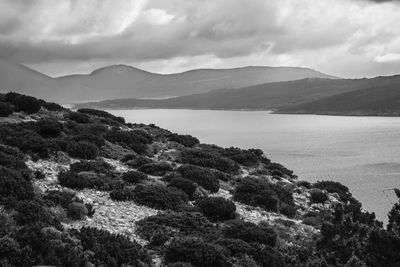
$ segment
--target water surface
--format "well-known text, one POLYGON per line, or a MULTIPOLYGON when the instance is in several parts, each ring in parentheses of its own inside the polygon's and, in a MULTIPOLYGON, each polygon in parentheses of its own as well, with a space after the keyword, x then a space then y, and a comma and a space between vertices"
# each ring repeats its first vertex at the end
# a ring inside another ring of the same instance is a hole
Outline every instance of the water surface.
POLYGON ((358 117, 303 115, 289 115, 271 114, 265 111, 220 111, 147 109, 149 110, 111 110, 113 114, 124 117, 129 122, 144 123, 148 124, 153 123, 159 126, 181 134, 190 134, 199 138, 201 142, 215 144, 226 147, 233 146, 244 148, 261 148, 269 158, 284 165, 295 172, 302 179, 310 181, 323 180, 333 180, 338 181, 348 186, 355 197, 363 203, 363 207, 370 211, 374 211, 380 220, 386 221, 387 214, 396 199, 392 191, 383 190, 400 187, 400 118, 388 117, 358 117))

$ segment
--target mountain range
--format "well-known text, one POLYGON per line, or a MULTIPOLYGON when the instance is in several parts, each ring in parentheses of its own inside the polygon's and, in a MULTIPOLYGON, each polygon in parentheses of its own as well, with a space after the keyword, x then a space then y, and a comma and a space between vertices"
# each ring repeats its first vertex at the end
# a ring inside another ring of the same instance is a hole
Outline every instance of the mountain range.
POLYGON ((125 65, 114 65, 98 69, 89 74, 72 75, 54 78, 41 73, 20 64, 0 60, 0 92, 14 91, 57 102, 66 103, 84 101, 95 101, 116 98, 163 98, 203 93, 217 89, 233 89, 265 83, 294 80, 312 77, 319 78, 336 78, 308 68, 288 67, 248 67, 229 69, 199 69, 173 74, 161 74, 153 73, 125 65))
POLYGON ((156 108, 177 108, 200 109, 220 109, 227 110, 234 109, 257 110, 273 110, 279 113, 298 113, 352 115, 393 115, 400 114, 400 75, 367 79, 337 79, 309 78, 293 81, 270 83, 230 90, 222 89, 204 93, 159 100, 131 99, 118 99, 77 105, 81 107, 91 107, 107 109, 156 108))

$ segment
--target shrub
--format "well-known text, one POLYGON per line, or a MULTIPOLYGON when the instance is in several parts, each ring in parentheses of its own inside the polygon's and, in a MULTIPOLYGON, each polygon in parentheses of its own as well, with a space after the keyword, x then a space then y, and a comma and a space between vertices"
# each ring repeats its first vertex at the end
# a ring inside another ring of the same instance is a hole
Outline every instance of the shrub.
POLYGON ((41 109, 42 103, 41 101, 33 97, 24 95, 19 95, 12 99, 11 102, 17 111, 22 111, 27 113, 30 114, 36 113, 41 109))
POLYGON ((171 134, 170 139, 170 140, 178 143, 181 144, 186 147, 192 147, 198 144, 199 144, 199 140, 196 138, 190 135, 183 135, 175 134, 171 134))
POLYGON ((298 181, 297 184, 299 187, 302 186, 308 189, 312 188, 311 187, 311 183, 307 181, 298 181))
POLYGON ((182 163, 196 165, 204 167, 213 168, 224 172, 231 173, 237 173, 240 168, 238 164, 232 160, 222 156, 216 153, 212 153, 204 151, 200 149, 187 149, 182 151, 181 160, 182 163))
POLYGON ((147 175, 141 172, 137 171, 129 171, 127 172, 122 174, 121 178, 126 182, 132 184, 136 184, 141 182, 147 179, 148 178, 147 175))
POLYGON ((54 119, 41 119, 41 120, 37 122, 37 124, 39 127, 39 132, 41 136, 46 137, 56 137, 61 133, 63 129, 63 125, 61 123, 54 119))
POLYGON ((113 168, 111 165, 103 160, 97 160, 89 161, 83 160, 85 161, 81 161, 74 163, 70 165, 70 171, 73 172, 79 173, 80 172, 85 172, 92 171, 98 173, 109 173, 113 168))
POLYGON ((134 200, 139 204, 148 206, 152 208, 159 209, 169 209, 176 210, 180 209, 183 205, 187 203, 188 197, 185 193, 180 190, 174 188, 170 188, 160 185, 144 185, 140 184, 135 187, 134 192, 134 200))
POLYGON ((229 266, 228 261, 228 256, 226 251, 220 246, 206 242, 199 238, 189 237, 174 239, 167 247, 165 253, 165 259, 166 263, 181 262, 189 262, 195 266, 202 267, 212 266, 217 267, 222 267, 229 266))
POLYGON ((149 142, 149 139, 143 136, 144 134, 140 131, 128 131, 116 130, 112 130, 105 134, 104 138, 110 142, 113 143, 128 147, 135 151, 135 152, 139 154, 143 154, 146 150, 147 148, 146 144, 150 143, 149 142))
POLYGON ((250 245, 246 242, 240 239, 222 238, 218 240, 215 243, 227 249, 232 256, 238 256, 246 254, 250 255, 254 253, 255 249, 250 245))
POLYGON ((24 200, 14 203, 15 207, 14 208, 17 214, 14 218, 17 224, 21 225, 31 224, 35 223, 40 222, 48 226, 53 226, 61 230, 61 225, 59 219, 55 215, 51 213, 49 208, 44 205, 43 203, 38 200, 24 200))
POLYGON ((176 262, 174 263, 172 263, 165 266, 167 267, 194 267, 191 263, 181 262, 176 262))
POLYGON ((137 223, 138 229, 137 229, 140 235, 147 240, 151 240, 155 232, 171 233, 171 236, 181 235, 182 236, 190 235, 203 236, 215 232, 216 230, 215 226, 205 217, 201 213, 195 212, 166 212, 164 213, 160 213, 156 215, 147 217, 137 223))
POLYGON ((44 195, 44 199, 47 199, 51 201, 56 205, 59 205, 63 207, 63 208, 67 208, 69 204, 70 204, 75 197, 76 195, 73 191, 69 190, 61 190, 63 191, 55 190, 49 190, 51 191, 47 191, 45 197, 44 195))
POLYGON ((13 110, 12 106, 8 103, 2 102, 0 102, 0 117, 7 117, 12 114, 14 110, 13 110))
POLYGON ((129 240, 126 236, 112 234, 104 230, 100 230, 95 228, 83 227, 78 234, 78 237, 81 241, 84 250, 89 250, 94 253, 90 259, 91 262, 96 266, 108 266, 112 267, 123 266, 130 266, 135 267, 144 266, 141 264, 149 264, 150 261, 147 252, 141 249, 140 245, 137 242, 129 240))
POLYGON ((49 102, 45 102, 44 104, 43 102, 43 107, 49 111, 63 111, 67 109, 64 108, 60 105, 56 103, 49 102))
POLYGON ((243 150, 239 148, 230 147, 225 149, 221 150, 221 155, 231 159, 232 160, 242 165, 247 166, 252 166, 256 165, 260 163, 260 159, 264 153, 260 150, 254 150, 256 149, 250 150, 243 150))
POLYGON ((122 189, 116 189, 111 191, 110 194, 110 198, 117 201, 124 201, 133 200, 134 198, 134 190, 130 188, 124 188, 122 189))
POLYGON ((328 195, 321 190, 315 188, 310 190, 310 197, 312 202, 315 203, 323 203, 328 200, 328 195))
POLYGON ((196 206, 198 206, 203 214, 207 217, 213 220, 221 220, 221 221, 225 220, 234 219, 236 214, 235 215, 236 208, 235 204, 231 201, 225 199, 221 197, 206 197, 196 201, 196 206))
POLYGON ((160 162, 156 163, 153 163, 145 164, 138 168, 138 171, 146 173, 150 175, 160 176, 164 175, 168 172, 173 170, 172 166, 169 163, 165 162, 160 162))
POLYGON ((70 139, 75 142, 84 141, 94 144, 99 148, 100 148, 105 145, 105 140, 101 135, 89 132, 85 132, 77 135, 72 136, 70 139))
POLYGON ((280 213, 290 218, 293 218, 296 214, 297 209, 296 208, 295 206, 289 205, 285 203, 284 203, 280 206, 279 211, 280 213))
POLYGON ((277 235, 275 231, 269 225, 262 223, 258 225, 252 223, 239 220, 235 220, 228 223, 224 231, 225 236, 229 238, 240 239, 247 242, 255 242, 271 246, 275 246, 277 239, 277 235))
POLYGON ((133 168, 137 168, 141 167, 141 166, 146 164, 155 163, 152 159, 148 158, 149 157, 141 156, 140 155, 135 158, 136 159, 132 159, 128 160, 124 159, 121 161, 126 163, 125 164, 133 168))
POLYGON ((91 122, 91 120, 90 116, 87 115, 82 113, 74 112, 71 111, 71 112, 66 115, 66 119, 67 118, 78 123, 86 124, 91 122))
POLYGON ((330 193, 337 193, 343 201, 347 202, 351 197, 351 193, 349 191, 348 187, 338 182, 330 181, 318 181, 311 186, 314 188, 318 188, 322 190, 325 190, 330 193))
POLYGON ((211 170, 204 168, 196 166, 190 165, 182 165, 182 166, 177 169, 177 170, 182 176, 184 178, 191 180, 196 183, 208 190, 212 192, 218 192, 219 188, 219 180, 216 174, 211 170))
POLYGON ((80 189, 88 188, 101 189, 105 188, 106 184, 104 180, 94 173, 86 172, 77 173, 68 171, 69 172, 63 172, 59 173, 58 178, 58 180, 61 186, 68 187, 74 189, 80 189))
POLYGON ((83 108, 77 110, 78 113, 82 113, 96 116, 106 118, 111 119, 123 124, 125 123, 125 119, 122 117, 118 117, 111 114, 105 111, 101 110, 91 109, 87 108, 83 108))
POLYGON ((20 173, 4 167, 0 166, 0 203, 8 199, 14 199, 19 200, 32 199, 34 195, 33 188, 30 182, 23 178, 20 173))
POLYGON ((79 142, 70 142, 67 147, 66 149, 69 155, 72 157, 89 160, 87 159, 93 159, 97 157, 99 153, 98 148, 93 144, 88 142, 82 141, 79 142))
POLYGON ((67 212, 67 216, 74 220, 81 220, 85 218, 88 214, 89 212, 86 206, 82 203, 77 202, 73 202, 69 204, 67 212))
POLYGON ((196 186, 191 180, 179 177, 175 177, 170 180, 168 186, 174 187, 179 189, 186 193, 189 197, 191 200, 193 197, 193 195, 196 190, 197 187, 196 186))
POLYGON ((256 178, 251 177, 247 177, 240 180, 236 188, 234 195, 234 199, 243 203, 253 206, 257 206, 269 211, 277 211, 277 206, 279 198, 277 194, 266 181, 256 178))
MULTIPOLYGON (((283 256, 274 248, 268 247, 270 246, 267 246, 263 247, 259 247, 255 253, 253 257, 257 263, 261 266, 280 267, 286 267, 287 265, 284 260, 283 256)), ((314 266, 326 266, 324 265, 311 265, 314 266)))

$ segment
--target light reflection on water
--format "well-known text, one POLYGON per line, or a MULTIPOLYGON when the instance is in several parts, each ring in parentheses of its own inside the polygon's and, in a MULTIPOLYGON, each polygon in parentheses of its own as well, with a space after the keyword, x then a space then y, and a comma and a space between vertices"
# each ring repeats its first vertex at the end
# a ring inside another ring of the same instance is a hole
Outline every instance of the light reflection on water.
POLYGON ((375 212, 380 220, 387 221, 386 216, 392 204, 396 199, 392 191, 388 198, 382 193, 383 189, 400 187, 400 118, 378 117, 356 117, 270 114, 264 111, 216 111, 194 110, 148 110, 114 110, 110 112, 116 115, 125 117, 126 121, 149 124, 153 123, 159 126, 181 134, 190 134, 197 137, 204 143, 211 143, 226 147, 231 146, 237 146, 243 148, 261 148, 269 158, 294 170, 300 179, 311 181, 322 180, 333 180, 338 181, 348 186, 355 197, 361 201, 365 209, 375 212))

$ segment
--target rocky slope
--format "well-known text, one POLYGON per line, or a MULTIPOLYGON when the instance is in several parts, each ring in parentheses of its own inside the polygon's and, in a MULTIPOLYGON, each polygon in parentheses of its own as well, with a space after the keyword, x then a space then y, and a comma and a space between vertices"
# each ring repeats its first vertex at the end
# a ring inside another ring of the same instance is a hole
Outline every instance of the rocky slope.
POLYGON ((364 211, 345 186, 332 182, 320 182, 313 184, 298 180, 292 171, 279 164, 271 162, 259 149, 222 148, 214 145, 201 144, 195 137, 178 135, 153 125, 131 124, 106 112, 86 109, 75 112, 32 98, 11 93, 1 96, 0 159, 1 168, 0 189, 0 263, 5 266, 56 265, 67 266, 383 266, 399 266, 398 207, 393 208, 388 230, 384 230, 374 216, 364 211))

